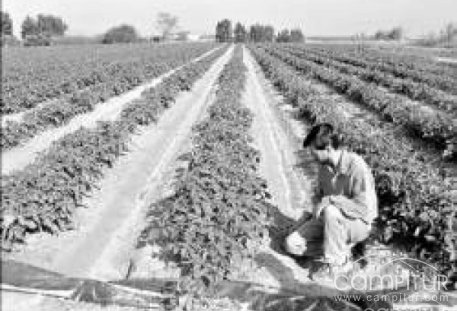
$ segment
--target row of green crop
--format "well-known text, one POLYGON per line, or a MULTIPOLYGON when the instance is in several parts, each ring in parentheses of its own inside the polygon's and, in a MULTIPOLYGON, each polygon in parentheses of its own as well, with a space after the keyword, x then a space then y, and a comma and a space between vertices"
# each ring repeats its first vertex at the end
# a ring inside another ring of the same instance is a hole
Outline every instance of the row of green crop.
POLYGON ((116 95, 177 66, 185 63, 200 54, 211 49, 215 44, 203 43, 183 45, 176 44, 156 46, 146 45, 137 45, 130 47, 122 47, 108 48, 96 46, 87 48, 81 47, 76 50, 63 47, 54 47, 46 49, 35 49, 27 50, 8 49, 4 51, 5 66, 3 68, 2 83, 1 114, 7 114, 21 112, 36 106, 37 104, 61 97, 77 97, 80 91, 101 92, 103 88, 111 91, 101 93, 99 97, 101 100, 110 94, 116 95))
POLYGON ((370 49, 364 53, 364 59, 371 61, 386 63, 399 68, 413 70, 425 76, 430 74, 446 79, 457 80, 457 73, 452 63, 448 63, 440 62, 436 59, 437 55, 433 52, 429 54, 420 49, 415 51, 413 49, 409 51, 400 47, 399 49, 387 50, 385 51, 381 49, 370 49))
POLYGON ((425 110, 418 106, 411 104, 407 104, 403 99, 379 89, 377 85, 366 83, 355 77, 337 72, 337 71, 321 66, 315 63, 270 46, 263 48, 269 53, 277 57, 298 69, 304 74, 310 77, 329 85, 341 94, 348 96, 349 98, 366 106, 376 111, 386 120, 395 124, 402 126, 414 135, 434 145, 451 159, 457 159, 457 148, 453 148, 457 141, 457 126, 452 118, 443 113, 425 110))
POLYGON ((456 182, 442 177, 438 169, 420 160, 402 139, 387 131, 383 131, 364 121, 347 117, 342 107, 320 93, 306 83, 306 77, 295 70, 295 66, 291 66, 259 48, 251 47, 252 52, 266 75, 283 94, 289 102, 299 108, 301 117, 312 124, 319 122, 330 122, 344 136, 349 148, 363 156, 373 170, 376 182, 376 188, 380 203, 378 223, 383 232, 378 237, 384 243, 399 243, 418 258, 437 264, 444 271, 449 272, 457 267, 457 238, 456 234, 457 224, 457 217, 455 209, 456 199, 451 193, 456 182))
POLYGON ((412 60, 408 63, 405 63, 404 58, 398 55, 383 56, 370 50, 354 55, 350 55, 347 50, 336 47, 321 48, 305 47, 298 45, 290 45, 291 47, 300 49, 355 66, 381 72, 392 75, 397 78, 411 80, 423 84, 431 88, 439 89, 446 92, 457 95, 457 86, 456 81, 453 77, 446 75, 446 71, 439 67, 431 67, 430 61, 422 60, 418 58, 412 60))
POLYGON ((2 129, 1 146, 3 150, 7 150, 25 142, 41 132, 53 128, 61 126, 67 123, 76 116, 94 110, 97 104, 105 101, 111 97, 118 95, 137 86, 148 77, 151 78, 159 76, 174 67, 181 65, 197 55, 196 52, 201 50, 188 49, 190 50, 169 54, 167 58, 162 59, 159 63, 149 66, 146 62, 141 66, 126 67, 119 71, 118 75, 110 76, 106 76, 107 81, 96 85, 87 90, 75 92, 71 97, 48 104, 39 109, 36 109, 26 113, 21 122, 8 122, 2 129))
POLYGON ((130 103, 122 110, 120 119, 112 122, 100 122, 96 128, 92 129, 83 128, 58 140, 45 152, 39 155, 37 160, 20 171, 15 171, 10 175, 2 176, 2 189, 1 198, 2 202, 1 215, 2 248, 8 250, 17 242, 24 242, 27 234, 40 231, 55 232, 66 229, 71 224, 74 210, 82 204, 84 196, 88 195, 92 189, 96 188, 103 175, 105 169, 112 166, 119 156, 128 151, 128 143, 132 134, 140 125, 148 125, 156 121, 163 110, 171 105, 179 92, 189 90, 194 82, 198 79, 207 71, 214 61, 224 53, 227 49, 221 49, 194 63, 190 63, 163 80, 159 85, 144 92, 141 98, 130 103))
POLYGON ((295 48, 285 48, 294 55, 314 62, 339 71, 343 73, 356 76, 369 83, 373 82, 386 88, 395 93, 406 96, 413 100, 420 101, 438 108, 447 112, 457 113, 457 97, 430 86, 422 82, 416 82, 409 78, 405 77, 399 78, 374 66, 367 64, 364 66, 353 65, 354 62, 348 61, 343 57, 317 53, 304 49, 299 49, 295 48))
POLYGON ((200 284, 202 288, 209 287, 227 276, 233 269, 234 260, 250 257, 254 254, 254 246, 267 235, 268 215, 268 208, 266 184, 258 175, 259 152, 250 145, 252 139, 249 132, 253 119, 252 113, 241 104, 241 96, 246 82, 246 68, 243 63, 241 46, 237 46, 233 58, 224 68, 219 79, 215 102, 209 107, 208 116, 193 128, 192 149, 182 157, 186 163, 186 167, 180 170, 175 185, 174 193, 162 201, 151 206, 150 226, 141 239, 145 243, 159 243, 163 248, 165 258, 177 262, 182 274, 181 281, 194 289, 200 284), (160 235, 154 234, 158 228, 162 231, 160 235))

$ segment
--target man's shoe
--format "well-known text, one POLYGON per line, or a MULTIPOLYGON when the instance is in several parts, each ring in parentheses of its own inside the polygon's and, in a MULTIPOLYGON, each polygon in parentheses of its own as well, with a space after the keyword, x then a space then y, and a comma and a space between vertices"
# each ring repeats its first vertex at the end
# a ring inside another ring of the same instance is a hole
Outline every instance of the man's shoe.
POLYGON ((313 266, 310 270, 310 274, 309 275, 311 280, 315 281, 315 282, 327 284, 333 281, 332 268, 330 264, 329 263, 321 262, 314 262, 313 266))
POLYGON ((310 279, 311 279, 322 284, 331 284, 336 285, 336 281, 340 279, 342 275, 347 275, 352 268, 352 263, 350 262, 341 265, 326 263, 328 262, 316 262, 314 269, 310 273, 310 279))

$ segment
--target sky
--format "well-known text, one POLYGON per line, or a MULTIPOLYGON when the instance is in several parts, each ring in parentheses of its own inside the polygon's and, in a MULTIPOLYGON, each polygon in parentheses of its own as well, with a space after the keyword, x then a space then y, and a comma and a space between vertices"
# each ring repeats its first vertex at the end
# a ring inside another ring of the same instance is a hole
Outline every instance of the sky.
POLYGON ((335 35, 351 35, 359 33, 373 34, 376 30, 383 29, 387 30, 396 26, 402 26, 408 36, 415 37, 438 31, 443 28, 446 23, 457 22, 457 0, 2 0, 2 10, 7 11, 13 19, 15 35, 19 35, 21 24, 26 15, 34 16, 39 13, 59 15, 69 24, 68 35, 95 35, 103 33, 110 27, 125 23, 135 26, 140 34, 147 36, 156 33, 155 20, 158 12, 168 12, 178 17, 180 28, 196 34, 214 33, 216 22, 226 17, 234 22, 238 21, 247 25, 255 23, 271 24, 277 30, 284 28, 300 27, 306 36, 335 35))

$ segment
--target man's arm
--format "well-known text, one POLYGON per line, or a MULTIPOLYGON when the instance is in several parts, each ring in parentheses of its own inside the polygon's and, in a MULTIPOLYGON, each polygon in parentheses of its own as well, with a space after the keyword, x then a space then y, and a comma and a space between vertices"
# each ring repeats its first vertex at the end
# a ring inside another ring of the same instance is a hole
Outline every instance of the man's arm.
POLYGON ((324 197, 323 184, 322 179, 323 181, 323 176, 324 174, 322 166, 319 170, 318 177, 318 181, 312 198, 313 208, 313 215, 316 219, 319 218, 321 212, 328 202, 321 202, 324 197))
POLYGON ((312 199, 312 203, 315 205, 319 203, 322 199, 324 196, 324 194, 321 181, 319 180, 318 179, 318 183, 314 191, 312 199))

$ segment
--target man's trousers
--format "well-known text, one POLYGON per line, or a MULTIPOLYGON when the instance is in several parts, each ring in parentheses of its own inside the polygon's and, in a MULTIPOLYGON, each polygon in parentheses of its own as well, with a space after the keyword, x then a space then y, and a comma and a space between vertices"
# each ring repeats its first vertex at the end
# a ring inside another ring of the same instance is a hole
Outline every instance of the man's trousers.
POLYGON ((323 209, 321 216, 317 219, 314 218, 306 222, 286 237, 285 244, 286 251, 293 255, 300 256, 319 257, 323 257, 324 261, 333 264, 343 264, 350 258, 352 246, 368 238, 372 226, 359 219, 347 218, 335 205, 329 205, 323 209))

